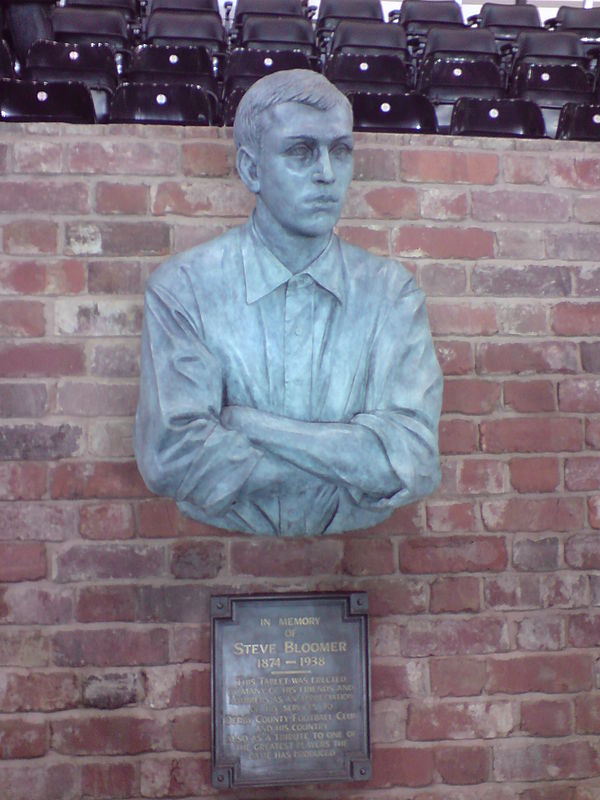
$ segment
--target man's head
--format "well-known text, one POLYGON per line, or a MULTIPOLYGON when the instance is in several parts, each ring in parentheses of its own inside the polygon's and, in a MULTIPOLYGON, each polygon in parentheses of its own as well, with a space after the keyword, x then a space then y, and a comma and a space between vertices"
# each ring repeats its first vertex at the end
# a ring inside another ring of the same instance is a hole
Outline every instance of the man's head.
POLYGON ((240 102, 234 125, 238 170, 243 181, 257 197, 257 220, 272 230, 304 237, 321 237, 329 233, 338 220, 353 171, 352 110, 345 96, 320 74, 306 70, 290 70, 269 75, 253 85, 240 102))

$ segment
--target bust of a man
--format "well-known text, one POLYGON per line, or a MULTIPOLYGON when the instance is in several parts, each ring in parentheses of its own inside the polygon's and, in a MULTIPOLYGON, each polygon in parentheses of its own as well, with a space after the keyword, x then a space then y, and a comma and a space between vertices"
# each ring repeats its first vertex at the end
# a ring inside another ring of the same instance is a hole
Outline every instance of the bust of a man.
POLYGON ((253 84, 239 104, 234 127, 238 173, 257 201, 248 223, 167 261, 151 276, 147 288, 143 336, 141 386, 134 441, 139 469, 151 491, 174 497, 183 514, 225 529, 272 535, 315 535, 368 527, 383 521, 397 507, 432 492, 440 478, 437 436, 442 380, 431 339, 423 296, 410 273, 398 262, 376 256, 343 241, 333 234, 353 172, 352 110, 346 98, 321 75, 301 69, 275 73, 253 84))

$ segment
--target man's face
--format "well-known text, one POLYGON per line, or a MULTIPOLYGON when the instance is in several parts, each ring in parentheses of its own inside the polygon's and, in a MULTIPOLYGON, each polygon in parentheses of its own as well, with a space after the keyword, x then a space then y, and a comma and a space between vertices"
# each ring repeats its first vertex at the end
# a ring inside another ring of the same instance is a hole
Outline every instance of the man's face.
POLYGON ((310 237, 321 236, 329 232, 338 221, 353 171, 353 146, 351 113, 341 105, 325 112, 297 102, 285 102, 267 109, 264 114, 260 152, 256 156, 258 187, 257 196, 277 222, 285 229, 297 234, 310 237))

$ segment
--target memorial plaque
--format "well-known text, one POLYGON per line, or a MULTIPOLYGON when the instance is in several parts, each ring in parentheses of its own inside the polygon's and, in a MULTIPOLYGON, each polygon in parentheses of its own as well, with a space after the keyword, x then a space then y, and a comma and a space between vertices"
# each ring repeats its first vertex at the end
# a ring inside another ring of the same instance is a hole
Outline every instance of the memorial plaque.
POLYGON ((215 596, 211 600, 212 632, 212 685, 213 783, 216 787, 263 786, 342 780, 367 780, 370 776, 369 679, 367 597, 365 593, 215 596))

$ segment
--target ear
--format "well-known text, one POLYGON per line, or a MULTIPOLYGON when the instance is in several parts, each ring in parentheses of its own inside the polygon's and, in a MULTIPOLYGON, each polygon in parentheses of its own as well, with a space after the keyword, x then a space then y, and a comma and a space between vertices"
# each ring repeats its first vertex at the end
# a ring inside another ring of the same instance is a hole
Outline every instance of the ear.
POLYGON ((241 179, 246 186, 252 193, 257 194, 260 188, 260 183, 258 173, 257 159, 254 152, 243 146, 238 149, 236 159, 237 169, 241 179))

